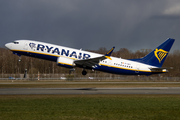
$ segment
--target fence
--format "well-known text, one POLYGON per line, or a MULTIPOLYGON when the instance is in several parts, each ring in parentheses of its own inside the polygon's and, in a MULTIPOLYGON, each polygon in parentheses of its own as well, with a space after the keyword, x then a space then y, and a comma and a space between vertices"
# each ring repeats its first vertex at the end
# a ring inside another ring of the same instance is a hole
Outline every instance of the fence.
POLYGON ((85 76, 75 75, 76 74, 71 75, 67 74, 27 74, 26 78, 24 78, 24 74, 2 74, 4 75, 0 75, 0 80, 20 80, 37 81, 39 80, 50 81, 56 80, 61 81, 82 81, 86 80, 91 81, 167 81, 172 82, 177 81, 175 82, 180 82, 180 77, 165 77, 159 76, 155 77, 147 76, 132 76, 116 75, 112 74, 102 75, 97 75, 97 76, 93 74, 89 74, 85 76))

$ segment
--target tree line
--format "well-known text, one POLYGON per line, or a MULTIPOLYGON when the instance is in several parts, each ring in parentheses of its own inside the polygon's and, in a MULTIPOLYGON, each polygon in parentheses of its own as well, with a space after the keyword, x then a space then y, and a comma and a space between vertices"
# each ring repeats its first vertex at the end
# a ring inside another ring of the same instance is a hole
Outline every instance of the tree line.
MULTIPOLYGON (((28 74, 37 74, 38 72, 42 74, 68 74, 70 69, 57 66, 56 62, 53 62, 41 59, 34 58, 26 56, 21 56, 21 60, 19 63, 19 57, 16 55, 15 55, 10 51, 4 48, 0 48, 0 74, 23 74, 26 68, 28 70, 28 74)), ((178 50, 176 50, 168 54, 168 56, 165 61, 162 67, 172 67, 174 68, 167 73, 163 74, 162 74, 165 78, 166 76, 171 77, 180 77, 180 51, 178 50)), ((143 57, 153 50, 149 49, 143 49, 133 52, 125 48, 122 48, 117 51, 112 52, 112 56, 127 59, 134 59, 143 57)), ((98 53, 103 54, 107 53, 108 51, 106 48, 102 47, 97 50, 87 50, 89 51, 98 53)), ((81 75, 82 68, 76 68, 76 73, 77 75, 81 75)), ((100 74, 107 74, 109 73, 97 72, 100 74)))

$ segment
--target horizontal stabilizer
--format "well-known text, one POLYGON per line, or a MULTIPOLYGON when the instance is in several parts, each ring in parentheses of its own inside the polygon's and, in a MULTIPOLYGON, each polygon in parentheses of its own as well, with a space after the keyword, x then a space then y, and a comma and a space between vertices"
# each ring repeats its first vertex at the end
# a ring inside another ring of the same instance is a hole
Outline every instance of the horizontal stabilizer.
POLYGON ((164 67, 165 68, 161 67, 163 68, 151 68, 149 69, 153 72, 168 72, 168 69, 173 69, 173 67, 166 68, 164 67))

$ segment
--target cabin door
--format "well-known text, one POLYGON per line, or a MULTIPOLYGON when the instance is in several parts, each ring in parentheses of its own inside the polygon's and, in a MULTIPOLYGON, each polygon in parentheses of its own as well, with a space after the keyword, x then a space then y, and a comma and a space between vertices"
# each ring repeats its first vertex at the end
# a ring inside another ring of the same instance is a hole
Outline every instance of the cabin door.
POLYGON ((28 49, 28 42, 25 42, 24 45, 23 49, 26 50, 28 49))

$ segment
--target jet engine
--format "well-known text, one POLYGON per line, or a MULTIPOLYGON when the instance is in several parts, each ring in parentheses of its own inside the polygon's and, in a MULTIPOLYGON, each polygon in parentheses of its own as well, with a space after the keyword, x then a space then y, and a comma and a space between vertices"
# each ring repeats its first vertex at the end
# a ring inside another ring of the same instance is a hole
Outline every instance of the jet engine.
POLYGON ((57 64, 60 66, 72 68, 75 66, 74 60, 66 57, 59 57, 57 60, 57 64))

